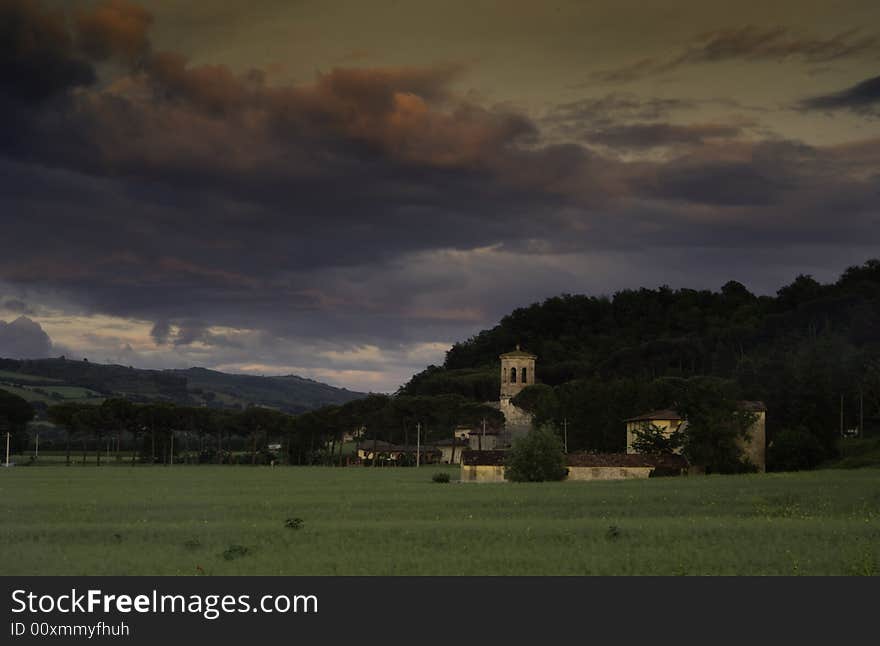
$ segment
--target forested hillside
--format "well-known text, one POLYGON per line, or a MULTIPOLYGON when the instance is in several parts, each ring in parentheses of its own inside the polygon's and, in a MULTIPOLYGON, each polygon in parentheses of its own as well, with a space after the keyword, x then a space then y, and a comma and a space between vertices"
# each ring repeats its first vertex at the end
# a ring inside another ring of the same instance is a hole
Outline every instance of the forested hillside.
POLYGON ((65 401, 99 404, 106 398, 121 397, 138 403, 158 402, 214 408, 242 409, 252 405, 272 407, 290 413, 299 413, 329 405, 341 404, 360 398, 363 394, 295 376, 263 376, 231 374, 199 368, 180 370, 146 370, 125 366, 94 363, 83 360, 71 360, 61 357, 53 359, 26 360, 0 359, 0 388, 24 398, 41 410, 48 405, 65 401))
POLYGON ((512 312, 496 326, 450 348, 443 366, 432 366, 415 376, 400 391, 411 396, 456 393, 478 401, 496 399, 499 387, 498 355, 518 345, 538 355, 537 378, 542 384, 521 393, 519 402, 537 412, 540 421, 569 424, 569 443, 574 449, 621 450, 624 440, 622 419, 651 409, 672 405, 670 384, 676 380, 712 377, 722 380, 733 397, 764 401, 768 409, 768 438, 771 442, 784 431, 823 459, 833 454, 842 419, 846 428, 860 426, 860 403, 867 433, 877 432, 880 421, 880 260, 847 269, 836 282, 824 285, 803 274, 772 296, 757 296, 733 280, 718 291, 662 288, 621 291, 608 298, 565 294, 512 312))

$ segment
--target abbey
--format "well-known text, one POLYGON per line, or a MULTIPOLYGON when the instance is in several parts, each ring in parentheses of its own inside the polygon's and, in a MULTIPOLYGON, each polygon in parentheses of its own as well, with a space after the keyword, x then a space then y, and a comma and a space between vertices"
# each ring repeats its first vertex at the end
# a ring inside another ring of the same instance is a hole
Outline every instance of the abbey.
MULTIPOLYGON (((513 403, 513 399, 524 389, 536 383, 536 354, 524 351, 518 344, 515 350, 500 354, 500 390, 498 402, 486 402, 492 406, 496 406, 505 417, 504 430, 486 435, 486 431, 469 430, 465 432, 471 450, 461 452, 462 482, 499 482, 505 480, 504 467, 505 453, 517 438, 529 433, 533 425, 533 415, 513 403)), ((637 453, 633 446, 633 439, 637 430, 649 425, 655 426, 667 434, 686 426, 687 422, 675 411, 664 409, 622 421, 626 424, 626 453, 595 453, 587 451, 567 454, 568 480, 594 480, 644 478, 659 474, 672 475, 701 471, 701 467, 691 465, 681 453, 649 455, 637 453)), ((740 443, 744 455, 757 470, 764 471, 766 442, 764 429, 766 410, 762 402, 738 402, 737 407, 753 414, 755 419, 748 432, 749 437, 740 443)))
POLYGON ((515 350, 500 355, 501 365, 501 381, 499 407, 505 418, 506 441, 510 442, 518 436, 528 433, 532 424, 532 418, 529 413, 513 404, 511 400, 526 387, 535 384, 535 373, 536 355, 523 351, 518 344, 515 350))

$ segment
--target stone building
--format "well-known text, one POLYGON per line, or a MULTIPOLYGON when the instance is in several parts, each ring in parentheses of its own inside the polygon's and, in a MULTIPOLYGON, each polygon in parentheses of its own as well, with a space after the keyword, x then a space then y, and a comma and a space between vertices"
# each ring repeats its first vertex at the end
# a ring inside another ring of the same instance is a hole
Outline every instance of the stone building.
POLYGON ((508 441, 525 434, 532 428, 532 417, 528 412, 514 405, 510 400, 526 387, 536 383, 535 365, 537 357, 533 354, 523 351, 518 344, 515 350, 500 355, 501 365, 499 407, 505 418, 505 429, 508 441))
POLYGON ((626 427, 626 454, 635 454, 636 452, 632 445, 636 438, 636 431, 642 430, 646 430, 652 425, 662 430, 663 434, 667 436, 681 428, 683 420, 680 414, 676 411, 669 409, 663 409, 648 412, 638 416, 624 420, 626 427))
MULTIPOLYGON (((688 473, 689 465, 686 459, 680 455, 603 454, 580 452, 566 455, 567 476, 565 480, 569 482, 603 480, 641 479, 652 477, 682 475, 688 473)), ((462 457, 461 482, 485 483, 498 482, 506 482, 504 462, 506 451, 484 451, 468 451, 462 457)))
MULTIPOLYGON (((744 455, 760 472, 764 472, 766 467, 766 407, 762 401, 739 401, 737 405, 738 410, 755 414, 755 420, 748 430, 748 439, 739 441, 744 455)), ((625 420, 626 426, 627 454, 636 454, 633 444, 636 430, 645 429, 653 425, 659 428, 667 435, 677 430, 682 430, 686 428, 687 422, 676 410, 665 409, 647 413, 625 420)))

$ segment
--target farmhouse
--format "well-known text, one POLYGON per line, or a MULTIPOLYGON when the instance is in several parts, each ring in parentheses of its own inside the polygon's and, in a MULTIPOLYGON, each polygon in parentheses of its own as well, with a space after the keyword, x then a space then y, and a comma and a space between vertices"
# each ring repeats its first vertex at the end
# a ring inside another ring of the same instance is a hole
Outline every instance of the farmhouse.
POLYGON ((469 448, 469 441, 465 438, 456 437, 449 438, 434 442, 433 445, 441 451, 440 462, 444 464, 460 464, 463 452, 469 448))
MULTIPOLYGON (((766 407, 762 401, 738 401, 737 406, 738 410, 755 414, 755 420, 748 430, 748 439, 740 441, 740 445, 746 458, 761 472, 765 471, 766 465, 766 407)), ((643 430, 653 426, 660 429, 666 436, 677 430, 685 430, 687 422, 676 410, 665 409, 650 412, 625 420, 627 436, 627 455, 636 453, 633 445, 637 430, 643 430)))
POLYGON ((436 464, 441 462, 442 452, 438 447, 431 445, 424 445, 419 447, 414 445, 399 445, 379 440, 369 440, 361 442, 356 445, 357 457, 362 462, 377 459, 381 462, 388 462, 394 464, 415 464, 417 450, 420 454, 420 463, 425 464, 436 464))

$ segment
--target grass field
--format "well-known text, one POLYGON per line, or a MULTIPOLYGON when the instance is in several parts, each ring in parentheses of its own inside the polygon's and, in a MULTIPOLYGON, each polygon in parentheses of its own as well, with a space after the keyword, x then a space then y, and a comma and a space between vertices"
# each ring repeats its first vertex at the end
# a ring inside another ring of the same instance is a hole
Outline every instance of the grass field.
POLYGON ((100 404, 105 399, 98 393, 86 388, 74 386, 39 385, 37 386, 0 382, 0 389, 18 396, 30 402, 42 402, 48 405, 58 404, 61 400, 83 403, 100 404))
POLYGON ((44 377, 37 375, 32 375, 23 373, 0 370, 0 380, 15 382, 35 382, 46 383, 59 382, 60 380, 44 377))
POLYGON ((92 574, 465 575, 545 575, 872 574, 880 574, 880 469, 828 470, 807 473, 653 479, 637 481, 523 484, 437 484, 430 479, 439 468, 397 469, 279 467, 17 467, 0 470, 0 568, 4 575, 92 574), (285 527, 288 519, 302 519, 301 528, 285 527))

